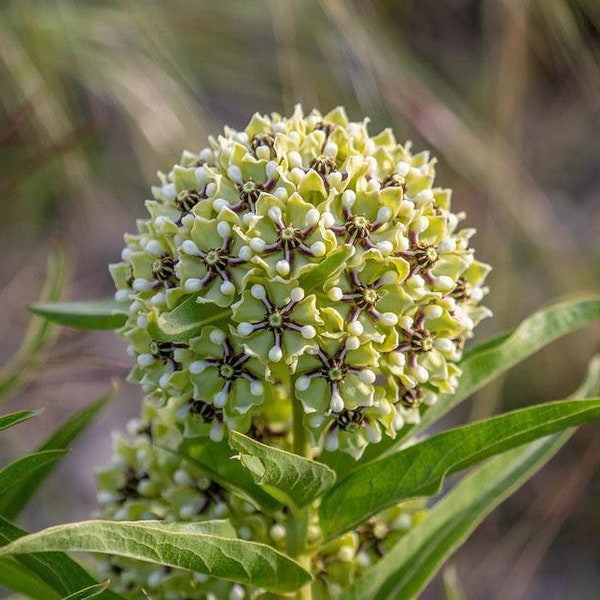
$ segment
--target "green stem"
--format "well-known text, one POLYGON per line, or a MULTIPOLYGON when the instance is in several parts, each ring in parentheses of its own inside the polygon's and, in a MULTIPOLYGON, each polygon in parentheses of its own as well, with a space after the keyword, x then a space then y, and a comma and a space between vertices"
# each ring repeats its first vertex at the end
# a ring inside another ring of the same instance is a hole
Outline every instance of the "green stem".
MULTIPOLYGON (((310 508, 305 508, 299 511, 289 513, 287 527, 287 543, 289 555, 310 573, 311 567, 311 556, 307 549, 307 536, 310 519, 310 508)), ((312 449, 308 433, 302 424, 304 412, 302 405, 294 393, 293 381, 290 381, 290 395, 293 405, 293 423, 292 427, 293 443, 293 453, 312 460, 312 449)), ((312 600, 312 585, 308 584, 296 592, 295 600, 312 600)))

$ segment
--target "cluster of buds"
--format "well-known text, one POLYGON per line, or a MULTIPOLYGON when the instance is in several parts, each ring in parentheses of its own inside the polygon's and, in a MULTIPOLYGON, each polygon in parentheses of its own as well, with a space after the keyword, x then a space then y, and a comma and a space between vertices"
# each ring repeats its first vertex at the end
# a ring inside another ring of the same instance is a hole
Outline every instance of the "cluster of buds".
MULTIPOLYGON (((167 408, 156 407, 148 398, 144 403, 141 418, 129 421, 126 435, 116 434, 113 440, 114 453, 111 464, 97 475, 99 508, 98 517, 119 521, 158 520, 185 522, 199 522, 217 519, 229 519, 239 538, 270 545, 282 552, 286 552, 287 516, 284 510, 272 516, 261 513, 254 505, 212 479, 195 463, 181 459, 170 447, 177 448, 182 438, 167 408)), ((315 552, 312 559, 312 569, 315 578, 313 598, 332 600, 362 574, 366 568, 384 556, 392 545, 421 518, 424 512, 419 504, 405 503, 378 514, 355 531, 344 535, 315 552)), ((112 557, 100 566, 99 577, 112 579, 114 590, 128 597, 139 598, 140 588, 153 600, 249 600, 260 597, 264 590, 182 570, 163 567, 119 557, 112 557)), ((309 532, 317 550, 320 539, 320 530, 315 522, 309 532)))
POLYGON ((465 340, 488 310, 478 305, 487 290, 483 285, 489 266, 475 260, 468 241, 474 230, 458 228, 462 215, 450 211, 450 190, 433 187, 435 161, 425 152, 411 154, 410 144, 399 145, 389 129, 370 137, 365 122, 350 122, 341 107, 324 116, 315 110, 305 117, 299 106, 291 117, 254 115, 243 132, 227 128, 197 154, 186 152, 168 174, 159 173, 160 185, 152 188, 154 199, 146 202, 150 218, 138 221, 138 234, 127 235, 121 263, 111 266, 119 301, 128 302, 129 318, 121 331, 136 362, 130 378, 142 385, 145 393, 169 409, 187 436, 205 435, 219 441, 229 429, 249 432, 260 431, 266 443, 282 443, 290 427, 292 397, 300 399, 315 453, 342 450, 358 457, 368 443, 377 443, 384 433, 393 437, 405 422, 418 422, 421 405, 434 403, 440 393, 453 393, 461 373, 457 365, 465 340), (206 326, 189 338, 156 336, 156 323, 173 313, 192 331, 197 318, 206 326), (343 248, 346 258, 341 265, 326 262, 343 248), (183 303, 198 302, 198 311, 176 311, 183 303))

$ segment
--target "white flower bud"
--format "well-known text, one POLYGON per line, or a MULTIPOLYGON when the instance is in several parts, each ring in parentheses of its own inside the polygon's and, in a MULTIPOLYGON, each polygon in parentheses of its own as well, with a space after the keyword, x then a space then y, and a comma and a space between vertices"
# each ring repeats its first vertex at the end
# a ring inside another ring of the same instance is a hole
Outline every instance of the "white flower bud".
POLYGON ((313 255, 317 257, 319 257, 324 256, 326 252, 326 248, 325 244, 321 241, 317 241, 312 244, 310 248, 313 255))
POLYGON ((219 329, 215 329, 210 332, 209 337, 210 340, 213 344, 220 345, 224 343, 226 336, 224 332, 219 329))
POLYGON ((269 359, 273 362, 278 362, 282 359, 283 355, 282 349, 278 346, 274 346, 269 350, 268 355, 269 359))
POLYGON ((276 262, 275 268, 277 272, 280 276, 284 277, 288 275, 290 271, 290 265, 288 261, 283 259, 276 262))
POLYGON ((252 250, 257 253, 261 253, 263 252, 266 245, 266 244, 262 239, 258 238, 253 238, 249 241, 249 245, 252 250))
POLYGON ((191 240, 186 240, 182 243, 181 247, 181 251, 187 254, 192 255, 196 255, 200 254, 200 251, 197 245, 191 240))
POLYGON ((203 283, 201 279, 195 278, 189 278, 184 283, 184 289, 188 292, 195 292, 200 291, 203 287, 203 283))
POLYGON ((301 334, 304 339, 313 339, 316 335, 316 330, 313 326, 309 325, 306 325, 301 327, 301 334))
POLYGON ((335 301, 339 301, 341 300, 343 296, 343 292, 341 288, 337 287, 332 287, 327 291, 327 295, 330 300, 335 301))
POLYGON ((243 183, 242 174, 240 168, 234 165, 231 165, 227 170, 227 174, 229 178, 230 179, 234 182, 238 184, 239 184, 243 183))
POLYGON ((356 320, 348 324, 347 331, 353 336, 360 336, 362 335, 364 330, 363 326, 360 321, 356 320))

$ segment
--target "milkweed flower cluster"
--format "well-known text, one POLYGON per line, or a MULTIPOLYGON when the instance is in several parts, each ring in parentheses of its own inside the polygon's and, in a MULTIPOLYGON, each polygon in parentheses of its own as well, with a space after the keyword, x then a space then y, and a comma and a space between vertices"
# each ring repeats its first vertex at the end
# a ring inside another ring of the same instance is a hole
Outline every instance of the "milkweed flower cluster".
POLYGON ((405 422, 418 422, 421 404, 433 404, 440 393, 453 393, 461 373, 457 365, 465 340, 488 311, 480 304, 489 267, 475 259, 468 242, 475 230, 458 226, 464 215, 451 212, 450 190, 434 187, 434 162, 427 152, 413 154, 409 143, 399 145, 390 129, 370 137, 366 121, 350 122, 341 107, 323 116, 316 110, 305 116, 299 106, 291 117, 254 115, 243 132, 227 128, 198 153, 185 152, 169 173, 159 173, 160 185, 151 188, 154 199, 146 202, 149 218, 137 221, 137 234, 127 235, 121 263, 111 266, 118 300, 128 304, 128 321, 121 331, 136 362, 130 378, 141 384, 146 394, 168 409, 187 437, 208 436, 218 442, 228 429, 261 434, 263 441, 283 445, 290 428, 292 395, 300 399, 316 457, 321 451, 345 451, 358 458, 368 443, 377 443, 384 434, 394 437, 405 422))

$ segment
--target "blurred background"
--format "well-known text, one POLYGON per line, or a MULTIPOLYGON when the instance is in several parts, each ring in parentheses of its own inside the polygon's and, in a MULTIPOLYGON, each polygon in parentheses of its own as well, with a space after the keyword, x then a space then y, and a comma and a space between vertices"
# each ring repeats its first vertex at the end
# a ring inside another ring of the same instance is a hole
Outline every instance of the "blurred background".
MULTIPOLYGON (((479 341, 518 323, 523 317, 557 297, 580 291, 597 291, 600 275, 600 6, 599 0, 308 0, 148 1, 3 0, 0 4, 0 333, 0 365, 17 374, 6 409, 47 407, 46 415, 1 436, 1 464, 32 449, 56 424, 106 391, 111 377, 125 378, 130 364, 122 343, 113 334, 55 330, 47 333, 37 351, 27 356, 18 352, 30 319, 25 305, 40 295, 48 256, 57 245, 66 250, 71 268, 70 299, 104 298, 114 293, 106 265, 119 260, 123 232, 133 230, 158 169, 168 171, 184 148, 197 151, 226 124, 241 129, 254 111, 290 114, 296 102, 325 111, 343 103, 352 121, 370 115, 372 133, 391 125, 399 140, 413 139, 415 151, 429 148, 439 160, 436 184, 454 188, 453 208, 468 213, 468 223, 479 230, 474 242, 478 258, 494 265, 487 302, 496 316, 479 327, 479 341)), ((558 457, 490 517, 450 562, 445 578, 458 581, 466 599, 596 599, 600 583, 600 447, 597 424, 582 428, 558 457)), ((543 400, 561 399, 578 386, 590 358, 600 347, 597 326, 564 338, 483 390, 450 419, 457 423, 543 400)), ((21 523, 32 528, 88 517, 95 501, 93 471, 110 457, 110 429, 123 427, 126 419, 137 412, 141 393, 124 383, 116 399, 40 494, 21 523)), ((444 597, 441 577, 430 585, 423 598, 444 597)))

